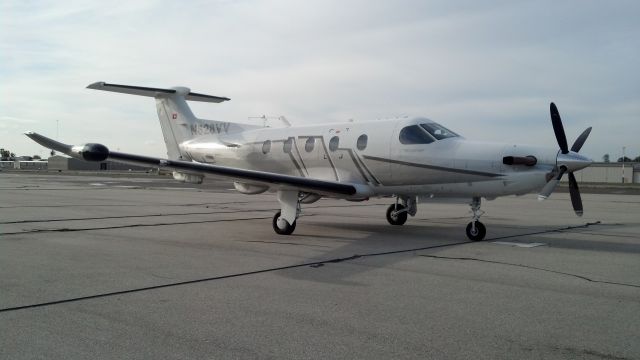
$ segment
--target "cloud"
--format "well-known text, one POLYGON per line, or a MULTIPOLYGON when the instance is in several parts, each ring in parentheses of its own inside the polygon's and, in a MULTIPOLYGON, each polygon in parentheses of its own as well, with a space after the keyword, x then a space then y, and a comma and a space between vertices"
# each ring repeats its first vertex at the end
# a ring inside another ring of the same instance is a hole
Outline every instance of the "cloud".
MULTIPOLYGON (((605 151, 614 154, 625 143, 628 152, 640 154, 640 145, 634 134, 640 133, 638 73, 640 26, 636 18, 640 6, 630 0, 604 4, 596 1, 527 2, 373 1, 340 2, 336 1, 195 1, 188 4, 165 1, 106 2, 7 1, 0 3, 0 59, 0 116, 35 120, 28 127, 51 135, 59 119, 61 140, 69 142, 99 141, 126 151, 159 156, 165 152, 153 102, 149 99, 87 90, 83 87, 97 80, 147 86, 185 85, 199 92, 232 97, 232 101, 221 105, 193 104, 194 111, 201 117, 245 121, 248 116, 284 115, 294 123, 315 123, 349 119, 364 120, 408 114, 433 118, 469 138, 492 141, 520 142, 556 146, 548 115, 548 102, 555 101, 561 110, 570 143, 587 125, 595 128, 583 151, 598 159, 605 151)), ((20 153, 34 153, 37 146, 21 135, 15 122, 0 129, 3 145, 20 153)))

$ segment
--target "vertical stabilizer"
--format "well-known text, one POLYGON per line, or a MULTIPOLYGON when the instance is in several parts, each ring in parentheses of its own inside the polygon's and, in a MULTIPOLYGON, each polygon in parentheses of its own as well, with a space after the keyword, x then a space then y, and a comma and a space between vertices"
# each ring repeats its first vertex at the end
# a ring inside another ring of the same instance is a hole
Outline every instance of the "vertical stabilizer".
POLYGON ((200 121, 194 115, 185 100, 185 95, 189 93, 189 89, 182 87, 173 88, 177 93, 161 96, 156 96, 156 105, 158 116, 165 142, 169 159, 185 159, 179 148, 179 144, 190 139, 194 136, 192 129, 200 121))
POLYGON ((194 101, 218 103, 230 100, 229 98, 196 93, 185 87, 176 87, 168 89, 143 87, 126 85, 110 84, 103 82, 97 82, 88 86, 87 88, 142 96, 152 97, 156 99, 156 107, 169 159, 191 160, 186 153, 181 153, 180 144, 195 137, 203 135, 222 135, 234 131, 242 131, 248 127, 234 123, 201 119, 196 118, 186 101, 194 101))

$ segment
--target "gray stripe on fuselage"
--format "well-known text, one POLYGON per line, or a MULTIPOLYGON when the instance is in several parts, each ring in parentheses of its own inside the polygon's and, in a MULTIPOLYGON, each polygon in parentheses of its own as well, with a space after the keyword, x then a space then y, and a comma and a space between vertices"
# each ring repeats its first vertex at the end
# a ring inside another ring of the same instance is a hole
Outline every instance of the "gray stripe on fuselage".
POLYGON ((291 137, 288 139, 292 139, 293 143, 293 149, 294 147, 296 151, 301 164, 302 164, 302 166, 307 175, 309 175, 308 169, 307 169, 302 157, 299 149, 297 145, 297 142, 295 137, 291 137))
POLYGON ((324 136, 314 136, 314 138, 320 138, 325 154, 332 168, 336 180, 339 181, 338 173, 334 163, 329 153, 329 151, 326 145, 324 140, 324 136))
POLYGON ((367 166, 359 155, 355 152, 354 153, 355 155, 363 167, 375 182, 374 185, 379 186, 377 185, 382 185, 382 184, 375 176, 372 172, 367 166))
POLYGON ((342 150, 347 151, 351 158, 358 171, 359 171, 365 182, 370 183, 372 183, 371 182, 367 176, 356 158, 352 149, 346 148, 339 148, 335 150, 342 150))
MULTIPOLYGON (((302 177, 305 177, 304 173, 302 169, 296 160, 293 154, 292 155, 292 151, 291 150, 288 154, 292 162, 296 168, 299 172, 302 177)), ((284 140, 270 140, 272 143, 281 142, 284 144, 288 139, 284 140)), ((257 142, 254 144, 258 144, 263 143, 265 142, 257 142)))
POLYGON ((499 174, 479 171, 460 169, 444 167, 439 166, 408 162, 397 160, 388 159, 370 156, 364 155, 363 157, 366 159, 390 163, 408 166, 435 170, 447 172, 458 173, 481 176, 492 177, 500 177, 505 175, 499 174))

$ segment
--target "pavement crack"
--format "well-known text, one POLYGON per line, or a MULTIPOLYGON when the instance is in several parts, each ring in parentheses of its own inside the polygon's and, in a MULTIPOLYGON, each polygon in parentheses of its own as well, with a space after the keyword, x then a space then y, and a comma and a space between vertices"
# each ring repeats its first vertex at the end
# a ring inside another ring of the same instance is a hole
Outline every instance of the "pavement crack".
POLYGON ((562 275, 569 276, 590 282, 630 287, 640 288, 640 285, 608 281, 604 280, 597 280, 581 275, 544 268, 521 264, 492 260, 483 259, 472 257, 466 257, 444 256, 424 254, 420 254, 419 256, 429 258, 449 260, 473 261, 487 263, 504 265, 529 269, 547 272, 562 275))
POLYGON ((164 223, 142 224, 137 224, 121 225, 101 227, 91 228, 69 228, 47 229, 37 229, 18 232, 12 232, 2 233, 3 236, 12 235, 21 235, 38 233, 61 232, 93 231, 98 230, 118 229, 127 228, 143 227, 164 226, 207 223, 226 222, 269 219, 272 217, 270 216, 266 217, 262 216, 263 217, 255 217, 231 219, 204 220, 202 221, 172 222, 164 223))
POLYGON ((320 247, 325 248, 331 248, 331 246, 322 245, 314 244, 297 243, 293 242, 270 241, 258 240, 245 240, 242 242, 255 243, 276 244, 290 245, 299 246, 320 247))
MULTIPOLYGON (((0 224, 11 224, 34 223, 62 222, 67 221, 74 221, 97 220, 116 219, 139 218, 154 217, 177 216, 199 215, 220 214, 224 214, 246 212, 242 210, 236 210, 232 211, 215 211, 201 212, 179 213, 154 214, 136 215, 111 216, 99 217, 72 218, 54 219, 30 220, 24 220, 10 221, 0 222, 0 224)), ((266 210, 252 210, 255 211, 273 211, 271 208, 266 210)))
POLYGON ((482 240, 485 242, 519 237, 535 235, 546 234, 550 233, 568 231, 566 230, 583 229, 588 228, 588 227, 602 224, 601 221, 597 221, 593 222, 589 222, 582 225, 569 226, 557 229, 543 230, 535 232, 520 234, 509 235, 482 240))
MULTIPOLYGON (((470 242, 460 242, 456 243, 443 244, 418 248, 360 255, 354 255, 347 257, 343 257, 283 266, 238 273, 190 280, 137 288, 76 297, 39 303, 4 308, 0 308, 0 313, 51 306, 55 305, 108 297, 140 292, 173 287, 228 279, 267 273, 297 268, 308 267, 318 268, 330 263, 338 263, 357 259, 362 257, 411 252, 444 247, 448 247, 466 244, 470 244, 470 242)), ((227 221, 243 220, 247 219, 234 219, 227 221)))
MULTIPOLYGON (((388 251, 362 254, 355 254, 351 256, 315 261, 238 273, 163 284, 85 296, 12 307, 0 308, 0 313, 9 312, 33 308, 47 307, 54 305, 134 293, 159 289, 221 280, 274 272, 291 269, 306 267, 318 268, 331 263, 340 263, 355 260, 362 258, 414 252, 440 248, 477 244, 477 242, 464 241, 462 242, 448 243, 415 248, 388 251)), ((525 265, 472 258, 439 257, 434 255, 418 255, 425 257, 439 258, 451 260, 463 260, 487 262, 511 266, 515 266, 550 272, 574 277, 591 282, 640 288, 640 285, 627 284, 590 279, 588 277, 525 265)), ((588 223, 578 226, 571 226, 563 228, 491 239, 485 241, 495 240, 503 238, 531 235, 535 234, 555 232, 592 226, 601 223, 600 221, 593 223, 588 223)), ((229 221, 236 221, 271 218, 272 217, 258 217, 252 218, 176 223, 165 224, 167 225, 229 221)), ((164 224, 139 224, 120 227, 155 226, 164 224)), ((100 230, 98 229, 85 229, 89 230, 100 230)))

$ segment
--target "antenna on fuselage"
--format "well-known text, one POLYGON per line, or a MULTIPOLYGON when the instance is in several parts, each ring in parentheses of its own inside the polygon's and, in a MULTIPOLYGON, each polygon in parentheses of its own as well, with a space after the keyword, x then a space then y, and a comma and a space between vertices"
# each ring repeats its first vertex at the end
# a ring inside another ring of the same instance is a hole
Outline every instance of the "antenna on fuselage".
POLYGON ((280 116, 279 119, 280 120, 284 123, 286 127, 290 127, 292 126, 290 122, 284 117, 286 116, 280 116))
POLYGON ((265 127, 270 127, 269 124, 269 120, 280 120, 285 126, 286 127, 290 127, 293 125, 283 116, 278 116, 280 117, 261 115, 263 116, 252 117, 248 117, 249 120, 254 120, 258 119, 262 120, 262 126, 265 127))

